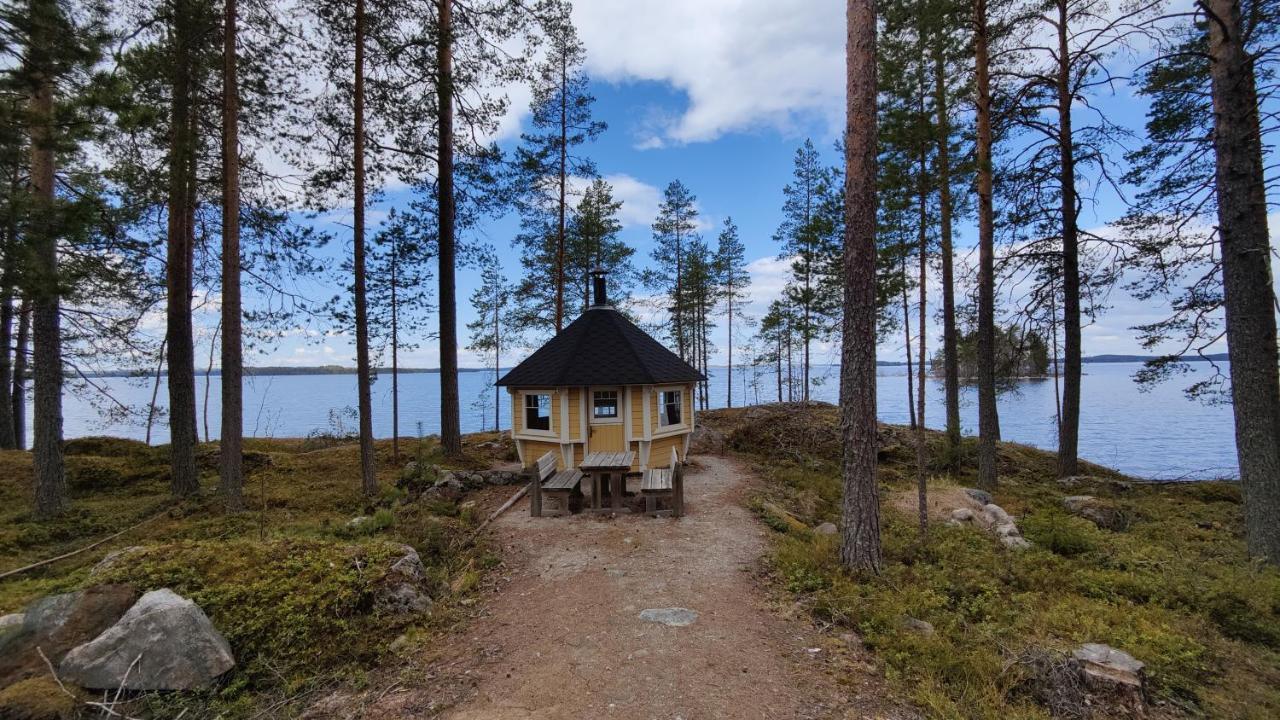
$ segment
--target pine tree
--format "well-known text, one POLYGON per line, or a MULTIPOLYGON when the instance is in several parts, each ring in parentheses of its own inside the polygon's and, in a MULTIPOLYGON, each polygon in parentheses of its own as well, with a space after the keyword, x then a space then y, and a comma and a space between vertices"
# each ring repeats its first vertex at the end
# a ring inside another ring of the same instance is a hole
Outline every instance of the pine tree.
POLYGON ((595 100, 588 90, 588 79, 582 69, 586 54, 570 18, 568 4, 554 5, 543 24, 548 45, 545 59, 539 64, 533 84, 530 122, 533 131, 522 134, 515 158, 515 181, 523 231, 517 238, 528 274, 550 278, 550 294, 521 295, 530 306, 547 306, 548 312, 525 312, 526 328, 532 321, 544 326, 547 332, 559 332, 565 324, 568 287, 585 283, 585 276, 573 277, 569 227, 573 210, 571 197, 574 178, 593 178, 597 172, 591 160, 578 152, 580 147, 598 137, 606 128, 605 123, 592 119, 591 107, 595 100))
POLYGON ((733 407, 733 369, 735 314, 738 323, 749 320, 742 315, 742 305, 749 297, 748 289, 751 278, 746 266, 745 247, 740 239, 737 226, 731 217, 727 217, 718 238, 715 256, 718 277, 721 284, 719 295, 727 314, 726 321, 727 332, 726 407, 733 407))
POLYGON ((239 111, 237 26, 238 13, 236 0, 224 0, 224 56, 222 118, 223 193, 222 230, 221 404, 220 463, 221 492, 228 510, 235 512, 244 509, 242 444, 243 432, 243 384, 240 219, 239 111))
POLYGON ((675 344, 678 356, 687 361, 694 360, 694 345, 692 341, 693 321, 686 277, 688 270, 686 260, 690 243, 697 239, 698 215, 695 197, 680 180, 674 180, 665 189, 664 198, 659 207, 659 213, 653 224, 654 249, 651 254, 655 264, 642 275, 646 286, 662 294, 669 320, 669 339, 675 344))
POLYGON ((795 153, 793 179, 784 189, 783 221, 774 239, 782 245, 783 258, 792 258, 792 282, 787 285, 787 292, 798 309, 798 331, 803 354, 801 367, 802 401, 808 402, 810 389, 811 347, 813 340, 825 337, 830 326, 827 318, 832 310, 823 301, 822 288, 828 285, 823 273, 835 266, 829 260, 837 255, 838 242, 830 215, 823 211, 830 195, 836 192, 832 172, 821 164, 818 154, 811 141, 807 140, 795 153))
POLYGON ((999 427, 995 385, 994 268, 994 218, 992 153, 993 145, 990 76, 990 28, 986 0, 972 0, 974 34, 976 113, 976 191, 978 202, 979 265, 977 283, 977 334, 979 421, 978 483, 985 488, 994 488, 999 480, 996 462, 996 444, 999 440, 999 427))
POLYGON ((503 343, 509 341, 504 325, 507 306, 515 290, 506 279, 497 254, 489 247, 479 254, 477 265, 480 272, 480 283, 471 296, 471 303, 478 317, 467 325, 470 332, 469 350, 491 359, 493 374, 492 384, 494 392, 494 429, 499 431, 502 405, 501 398, 501 388, 496 384, 501 374, 503 343))
MULTIPOLYGON (((636 272, 632 260, 635 250, 617 236, 623 227, 618 217, 623 202, 614 199, 611 186, 604 180, 597 178, 587 187, 570 220, 565 254, 567 309, 581 301, 578 310, 582 311, 591 305, 589 274, 594 267, 604 268, 609 274, 609 297, 612 304, 622 307, 629 301, 636 272)), ((532 294, 532 288, 521 291, 521 295, 532 294)))

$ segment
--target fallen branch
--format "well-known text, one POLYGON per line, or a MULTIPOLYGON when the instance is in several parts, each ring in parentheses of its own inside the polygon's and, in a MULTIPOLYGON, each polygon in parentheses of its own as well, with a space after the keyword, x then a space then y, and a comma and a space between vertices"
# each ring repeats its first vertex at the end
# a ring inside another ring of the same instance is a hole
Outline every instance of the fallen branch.
POLYGON ((2 579, 63 560, 93 549, 147 523, 165 514, 166 510, 155 514, 131 526, 111 535, 81 548, 22 567, 0 573, 0 579, 2 579))
POLYGON ((469 537, 468 542, 473 541, 484 528, 510 508, 522 498, 528 492, 529 484, 525 484, 505 503, 495 511, 475 529, 469 537))

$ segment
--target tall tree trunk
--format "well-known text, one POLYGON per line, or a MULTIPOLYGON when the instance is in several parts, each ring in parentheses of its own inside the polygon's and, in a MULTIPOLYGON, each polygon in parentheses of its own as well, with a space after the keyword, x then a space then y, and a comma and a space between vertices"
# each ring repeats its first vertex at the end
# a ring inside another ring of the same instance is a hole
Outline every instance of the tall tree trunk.
POLYGON ((162 340, 159 350, 154 376, 153 388, 147 414, 145 434, 145 441, 146 445, 151 445, 153 425, 157 414, 157 401, 162 377, 167 345, 167 337, 162 340))
POLYGON ((951 133, 945 79, 945 68, 940 49, 935 49, 934 59, 937 156, 937 179, 939 186, 940 247, 942 283, 944 384, 948 457, 954 458, 961 442, 961 426, 959 402, 958 341, 956 321, 953 256, 953 201, 951 191, 950 137, 951 133))
POLYGON ((786 345, 787 375, 787 402, 794 402, 794 382, 793 363, 794 353, 793 346, 794 328, 791 319, 790 311, 789 310, 786 322, 786 333, 785 337, 786 345))
POLYGON ((14 351, 12 389, 11 394, 14 440, 16 449, 26 449, 26 383, 29 364, 28 359, 28 348, 30 337, 32 313, 30 300, 24 299, 18 309, 18 328, 14 351))
POLYGON ((0 282, 0 449, 12 449, 17 447, 15 438, 11 391, 13 360, 13 351, 14 289, 12 280, 10 256, 15 250, 13 243, 13 234, 8 234, 3 252, 5 265, 4 277, 0 282))
POLYGON ((211 386, 211 378, 215 355, 218 348, 218 343, 221 332, 221 322, 220 320, 210 341, 209 355, 204 376, 203 400, 201 410, 201 418, 205 442, 212 442, 208 420, 209 401, 211 386))
POLYGON ((1209 15, 1209 49, 1211 68, 1219 232, 1221 247, 1226 333, 1228 343, 1237 452, 1244 501, 1248 554, 1280 565, 1280 382, 1277 375, 1277 335, 1267 219, 1267 210, 1254 61, 1244 45, 1239 2, 1234 0, 1202 0, 1201 5, 1209 15))
POLYGON ((191 27, 193 13, 189 0, 175 0, 174 27, 173 91, 170 128, 167 248, 166 261, 168 377, 171 465, 171 493, 178 497, 192 496, 200 491, 195 463, 196 413, 193 333, 192 328, 192 255, 190 222, 192 189, 190 185, 194 167, 194 139, 191 135, 192 75, 194 31, 191 27))
POLYGON ((365 0, 356 0, 355 11, 354 123, 353 154, 354 186, 353 229, 354 303, 356 330, 357 378, 359 417, 360 462, 363 494, 372 498, 377 492, 377 484, 372 424, 371 372, 369 352, 366 277, 365 217, 365 156, 364 118, 365 110, 364 85, 365 0))
MULTIPOLYGON (((928 243, 927 224, 928 216, 927 201, 928 197, 926 152, 922 146, 919 161, 920 172, 918 253, 919 257, 918 292, 919 296, 918 319, 919 335, 918 339, 916 437, 916 463, 919 527, 922 535, 928 532, 927 478, 926 473, 926 377, 927 335, 926 331, 927 313, 927 285, 928 243)), ((922 86, 919 99, 922 123, 928 123, 924 109, 925 91, 922 86)))
POLYGON ((996 444, 999 438, 998 410, 996 405, 994 335, 994 230, 991 105, 989 70, 989 32, 986 0, 974 0, 973 11, 975 57, 977 190, 978 198, 979 248, 977 342, 979 414, 978 482, 983 487, 994 488, 999 480, 996 462, 996 444))
POLYGON ((399 397, 398 376, 399 372, 398 357, 399 342, 398 337, 398 242, 393 235, 390 264, 391 357, 392 393, 392 439, 393 461, 398 463, 400 458, 399 449, 399 397))
POLYGON ((906 282, 907 274, 906 256, 905 249, 900 259, 900 268, 903 279, 901 298, 904 334, 904 351, 906 363, 906 373, 908 401, 907 406, 909 417, 909 427, 914 430, 918 424, 914 402, 915 395, 912 350, 913 344, 911 330, 909 302, 909 294, 906 282))
POLYGON ((842 266, 844 279, 840 407, 843 451, 842 466, 843 489, 841 562, 850 570, 879 572, 882 563, 878 486, 876 475, 876 274, 876 154, 877 138, 876 95, 876 17, 874 0, 847 0, 847 110, 845 140, 845 210, 846 224, 842 266))
POLYGON ((558 225, 556 254, 555 323, 556 333, 560 332, 563 328, 566 275, 565 267, 566 253, 566 204, 568 173, 567 160, 568 125, 567 108, 567 54, 561 51, 560 94, 560 112, 559 125, 560 133, 558 158, 559 162, 559 172, 558 225))
POLYGON ((222 167, 223 173, 222 239, 221 372, 220 489, 228 512, 244 510, 242 445, 243 439, 243 374, 240 227, 240 166, 238 154, 238 123, 239 103, 237 57, 237 0, 224 0, 224 47, 222 167))
POLYGON ((63 372, 60 337, 58 255, 57 251, 58 225, 55 192, 54 66, 47 54, 58 40, 54 35, 53 22, 60 10, 52 0, 32 0, 29 7, 32 21, 28 60, 32 72, 33 90, 30 100, 31 186, 34 221, 30 233, 35 279, 32 289, 35 385, 34 444, 35 516, 45 519, 60 515, 70 507, 62 451, 62 394, 63 372))
POLYGON ((728 316, 727 364, 727 398, 726 407, 733 408, 732 398, 733 356, 733 302, 732 298, 734 291, 733 283, 729 283, 728 290, 730 299, 727 304, 728 316))
POLYGON ((1055 428, 1060 434, 1062 421, 1062 409, 1060 385, 1060 367, 1058 333, 1058 324, 1056 294, 1057 290, 1055 281, 1051 277, 1050 286, 1050 319, 1052 338, 1054 392, 1055 400, 1055 428))
POLYGON ((494 385, 495 393, 495 433, 500 433, 501 403, 501 391, 497 383, 500 378, 500 358, 501 354, 500 317, 501 297, 496 297, 494 304, 494 317, 493 322, 495 365, 494 385))
POLYGON ((455 456, 461 454, 461 442, 457 352, 455 262, 455 207, 453 175, 453 109, 452 0, 439 0, 439 38, 437 63, 439 75, 439 152, 438 202, 440 379, 441 383, 441 443, 446 454, 455 456))
POLYGON ((782 380, 783 376, 782 367, 782 339, 780 336, 777 341, 776 360, 777 370, 776 374, 777 380, 777 400, 779 403, 783 402, 783 385, 782 380))
POLYGON ((1064 370, 1062 420, 1059 427, 1058 468, 1059 478, 1078 474, 1078 435, 1082 368, 1079 253, 1077 219, 1077 196, 1075 182, 1072 119, 1071 115, 1073 99, 1070 84, 1070 59, 1068 41, 1068 0, 1056 0, 1058 11, 1058 65, 1057 82, 1058 138, 1060 161, 1061 208, 1064 301, 1063 308, 1065 366, 1064 370))

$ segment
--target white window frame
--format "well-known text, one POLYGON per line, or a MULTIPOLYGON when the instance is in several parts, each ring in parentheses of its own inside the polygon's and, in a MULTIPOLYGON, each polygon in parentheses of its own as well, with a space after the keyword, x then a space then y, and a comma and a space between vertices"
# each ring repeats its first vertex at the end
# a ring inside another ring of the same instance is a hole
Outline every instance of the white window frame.
POLYGON ((524 389, 519 391, 520 425, 520 435, 538 438, 559 438, 557 427, 558 422, 555 417, 554 406, 555 390, 549 389, 524 389), (549 425, 549 430, 527 428, 527 397, 547 395, 549 399, 548 413, 549 425))
POLYGON ((654 433, 654 437, 678 434, 687 431, 689 426, 684 407, 684 398, 688 392, 688 387, 683 385, 670 385, 654 387, 655 396, 657 400, 657 427, 654 433), (663 394, 670 392, 680 392, 680 402, 681 422, 672 424, 664 424, 665 410, 663 399, 663 394))
POLYGON ((623 424, 624 406, 622 388, 609 386, 589 388, 589 398, 587 406, 589 424, 596 425, 623 424), (613 417, 605 417, 599 418, 595 416, 595 392, 613 392, 615 396, 617 414, 613 417))

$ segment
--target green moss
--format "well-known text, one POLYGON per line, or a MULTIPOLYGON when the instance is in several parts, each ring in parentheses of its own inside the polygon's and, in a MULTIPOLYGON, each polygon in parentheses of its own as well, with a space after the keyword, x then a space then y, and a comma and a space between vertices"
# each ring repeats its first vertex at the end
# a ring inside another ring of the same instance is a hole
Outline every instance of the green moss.
MULTIPOLYGON (((774 535, 769 559, 781 586, 800 597, 817 619, 857 630, 899 691, 916 703, 927 718, 1047 718, 1049 712, 1024 691, 1032 668, 1016 661, 1033 649, 1062 653, 1084 642, 1103 642, 1125 650, 1146 663, 1153 697, 1168 712, 1193 716, 1249 718, 1280 717, 1280 656, 1275 645, 1280 629, 1280 572, 1249 561, 1244 548, 1238 486, 1231 483, 1141 484, 1094 465, 1084 471, 1099 479, 1065 490, 1057 481, 1054 455, 1024 446, 1003 444, 999 447, 1001 482, 995 500, 1014 515, 1033 549, 1011 553, 981 528, 935 524, 922 542, 915 521, 885 500, 881 511, 884 569, 880 576, 852 577, 839 566, 837 538, 788 531, 774 535), (1126 516, 1124 532, 1107 531, 1061 510, 1062 495, 1085 493, 1101 498, 1126 516), (930 637, 903 629, 907 616, 931 622, 936 630, 930 637)), ((772 412, 762 408, 704 413, 699 419, 722 430, 741 452, 769 446, 769 455, 749 455, 767 481, 751 504, 757 511, 772 502, 810 524, 839 520, 840 481, 833 409, 788 407, 772 412)), ((882 427, 879 473, 883 498, 912 491, 914 462, 900 428, 882 427)), ((967 443, 956 456, 948 456, 936 433, 928 443, 935 472, 959 456, 960 463, 934 487, 971 484, 976 474, 967 443)))
POLYGON ((0 691, 0 716, 12 720, 69 720, 76 716, 79 705, 77 698, 70 696, 62 690, 51 676, 42 675, 20 681, 0 691))

